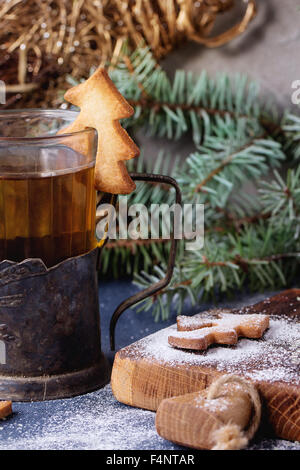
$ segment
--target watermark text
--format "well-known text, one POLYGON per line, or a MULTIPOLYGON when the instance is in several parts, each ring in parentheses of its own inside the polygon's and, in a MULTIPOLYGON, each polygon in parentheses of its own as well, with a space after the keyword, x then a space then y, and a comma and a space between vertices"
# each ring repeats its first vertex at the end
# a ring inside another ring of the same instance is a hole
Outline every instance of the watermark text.
POLYGON ((176 240, 185 240, 185 250, 200 250, 204 244, 204 204, 184 204, 183 206, 174 203, 173 205, 163 204, 151 204, 149 208, 142 204, 134 204, 128 205, 126 196, 119 196, 119 203, 117 208, 110 204, 102 204, 97 207, 97 225, 96 230, 97 238, 100 240, 108 236, 111 240, 120 239, 143 240, 156 239, 170 240, 173 233, 176 240))

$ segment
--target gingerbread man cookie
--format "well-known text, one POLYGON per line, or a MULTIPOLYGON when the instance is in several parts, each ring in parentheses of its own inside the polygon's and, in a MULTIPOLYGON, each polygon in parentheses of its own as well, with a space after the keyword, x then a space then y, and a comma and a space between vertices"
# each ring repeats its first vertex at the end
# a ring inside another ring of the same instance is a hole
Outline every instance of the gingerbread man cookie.
POLYGON ((177 319, 177 327, 178 331, 168 337, 168 341, 171 346, 179 348, 197 350, 204 350, 213 344, 217 344, 232 345, 237 343, 239 337, 254 338, 261 338, 264 332, 269 326, 269 315, 254 314, 242 315, 226 313, 221 313, 218 318, 206 319, 200 314, 193 316, 195 317, 179 316, 177 319))

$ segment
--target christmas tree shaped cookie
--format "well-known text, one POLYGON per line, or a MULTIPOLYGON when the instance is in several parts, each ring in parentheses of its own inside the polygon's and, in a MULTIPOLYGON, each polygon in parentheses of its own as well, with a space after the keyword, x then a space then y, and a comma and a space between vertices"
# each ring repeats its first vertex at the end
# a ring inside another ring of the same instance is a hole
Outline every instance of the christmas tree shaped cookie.
MULTIPOLYGON (((65 94, 65 99, 72 104, 77 106, 81 109, 79 115, 73 123, 63 130, 63 133, 67 133, 76 132, 90 127, 96 129, 98 134, 98 142, 95 172, 95 186, 97 190, 114 194, 129 194, 135 189, 135 185, 127 171, 124 161, 133 158, 139 154, 139 150, 127 133, 118 120, 130 117, 134 111, 133 109, 118 91, 106 72, 104 68, 98 68, 90 78, 84 82, 68 90, 65 94)), ((84 141, 81 146, 84 147, 84 141)))

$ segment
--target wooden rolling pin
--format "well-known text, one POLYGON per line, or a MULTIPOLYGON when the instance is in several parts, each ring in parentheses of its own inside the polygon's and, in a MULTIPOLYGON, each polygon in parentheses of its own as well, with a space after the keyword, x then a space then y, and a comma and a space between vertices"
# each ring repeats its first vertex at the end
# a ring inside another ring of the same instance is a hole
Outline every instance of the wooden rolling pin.
POLYGON ((231 450, 241 449, 246 446, 255 433, 259 425, 261 416, 261 402, 255 387, 244 379, 231 375, 220 376, 207 390, 192 393, 177 397, 165 399, 159 405, 156 416, 156 428, 159 435, 168 440, 181 445, 198 449, 231 450))

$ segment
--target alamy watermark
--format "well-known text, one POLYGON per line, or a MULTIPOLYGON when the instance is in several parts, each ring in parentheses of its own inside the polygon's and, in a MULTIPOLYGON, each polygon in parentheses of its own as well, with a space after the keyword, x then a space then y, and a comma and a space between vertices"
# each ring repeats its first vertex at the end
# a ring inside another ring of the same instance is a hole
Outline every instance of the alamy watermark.
POLYGON ((127 196, 120 196, 119 201, 118 208, 110 204, 102 204, 97 207, 97 219, 98 221, 96 229, 97 238, 101 240, 107 236, 111 239, 152 240, 162 239, 167 240, 171 239, 171 234, 174 233, 174 238, 178 240, 185 240, 185 250, 200 250, 204 244, 204 204, 184 204, 183 206, 174 203, 173 205, 163 204, 151 204, 149 208, 142 204, 132 204, 128 206, 127 196))
POLYGON ((6 89, 5 82, 1 80, 0 81, 0 104, 6 104, 6 89))
POLYGON ((300 105, 300 80, 294 80, 291 85, 291 88, 295 90, 292 94, 291 96, 291 100, 293 104, 298 105, 300 105))
POLYGON ((292 349, 291 350, 291 357, 290 357, 292 364, 299 366, 300 366, 300 339, 297 339, 293 345, 292 349))
POLYGON ((6 346, 4 341, 0 340, 0 364, 6 364, 6 346))

